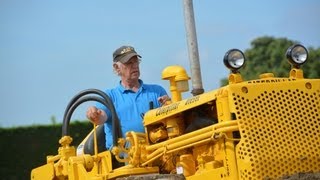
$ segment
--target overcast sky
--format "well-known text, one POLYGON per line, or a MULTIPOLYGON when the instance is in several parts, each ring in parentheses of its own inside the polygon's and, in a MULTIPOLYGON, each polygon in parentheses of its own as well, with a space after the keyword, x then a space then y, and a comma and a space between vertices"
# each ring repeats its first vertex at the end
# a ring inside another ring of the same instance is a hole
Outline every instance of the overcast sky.
MULTIPOLYGON (((36 124, 50 124, 52 115, 56 117, 58 123, 62 122, 62 117, 66 106, 72 97, 80 91, 89 88, 105 89, 114 87, 120 79, 112 72, 112 52, 121 45, 133 45, 142 57, 141 70, 142 78, 145 83, 155 83, 163 85, 169 94, 168 82, 161 80, 161 72, 168 65, 183 65, 190 74, 182 0, 131 0, 113 1, 99 0, 95 1, 73 0, 0 0, 0 127, 26 126, 36 124)), ((308 47, 312 46, 318 48, 320 44, 320 0, 278 0, 258 1, 254 0, 238 1, 194 0, 194 8, 203 84, 205 91, 209 91, 219 87, 220 80, 228 75, 228 71, 224 66, 222 60, 225 52, 233 47, 243 50, 250 48, 250 42, 255 38, 265 36, 281 37, 300 42, 308 47)), ((85 110, 89 103, 79 107, 73 115, 73 119, 85 119, 85 110)), ((188 91, 183 97, 192 96, 188 91)))

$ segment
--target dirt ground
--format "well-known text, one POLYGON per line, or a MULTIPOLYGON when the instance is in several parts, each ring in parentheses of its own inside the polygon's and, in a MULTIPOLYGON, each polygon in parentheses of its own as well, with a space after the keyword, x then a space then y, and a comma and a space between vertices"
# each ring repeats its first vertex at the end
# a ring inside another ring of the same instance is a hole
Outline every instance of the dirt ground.
POLYGON ((185 177, 183 175, 171 174, 153 174, 155 175, 150 174, 152 175, 148 175, 132 176, 120 178, 117 178, 117 180, 185 180, 185 177))
POLYGON ((320 173, 299 173, 294 175, 281 178, 281 180, 320 180, 320 173))
MULTIPOLYGON (((185 180, 185 177, 181 175, 169 174, 157 174, 153 175, 148 175, 132 176, 120 178, 117 178, 117 180, 185 180)), ((280 180, 320 180, 320 173, 300 173, 290 176, 284 176, 283 178, 277 179, 280 180)), ((270 178, 264 178, 264 180, 273 180, 270 178)))

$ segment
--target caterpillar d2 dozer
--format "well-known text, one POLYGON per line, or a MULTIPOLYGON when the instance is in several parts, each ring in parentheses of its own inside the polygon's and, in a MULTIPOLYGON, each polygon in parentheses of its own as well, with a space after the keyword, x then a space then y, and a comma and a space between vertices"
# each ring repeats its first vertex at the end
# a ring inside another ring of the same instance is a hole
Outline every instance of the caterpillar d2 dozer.
POLYGON ((245 61, 244 54, 235 48, 227 52, 224 58, 224 64, 230 69, 229 84, 218 89, 185 99, 181 98, 181 93, 188 90, 188 76, 183 68, 179 66, 170 66, 163 70, 162 78, 170 81, 170 89, 172 97, 172 101, 166 105, 146 112, 143 119, 145 133, 127 132, 126 137, 122 138, 115 127, 113 131, 114 146, 110 151, 104 148, 104 137, 103 126, 96 127, 77 148, 71 145, 72 139, 69 135, 68 128, 71 115, 78 105, 87 101, 96 101, 105 105, 114 113, 112 122, 114 127, 120 126, 112 103, 102 91, 92 89, 81 92, 72 99, 67 108, 62 129, 62 138, 58 141, 61 145, 58 150, 58 155, 47 157, 47 163, 32 170, 31 180, 58 179, 80 180, 135 179, 224 179, 228 180, 245 179, 278 179, 296 174, 320 172, 320 79, 308 79, 304 78, 301 66, 307 59, 308 53, 305 47, 297 44, 289 48, 286 55, 292 67, 287 77, 275 77, 273 73, 264 73, 257 79, 244 81, 239 72, 245 61), (92 93, 99 96, 86 96, 92 93))

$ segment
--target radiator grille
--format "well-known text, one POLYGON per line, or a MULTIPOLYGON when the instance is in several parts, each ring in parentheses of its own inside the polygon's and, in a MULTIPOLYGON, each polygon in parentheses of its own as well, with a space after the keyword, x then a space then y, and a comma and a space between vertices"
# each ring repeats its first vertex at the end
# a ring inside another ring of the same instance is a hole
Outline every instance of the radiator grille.
POLYGON ((240 179, 263 179, 268 178, 275 179, 285 175, 289 175, 300 172, 315 172, 320 171, 320 94, 319 90, 312 90, 304 88, 290 89, 281 89, 268 91, 267 88, 254 97, 245 96, 240 93, 233 93, 232 95, 236 111, 236 115, 239 122, 239 129, 241 136, 241 140, 237 146, 237 156, 239 175, 240 179))

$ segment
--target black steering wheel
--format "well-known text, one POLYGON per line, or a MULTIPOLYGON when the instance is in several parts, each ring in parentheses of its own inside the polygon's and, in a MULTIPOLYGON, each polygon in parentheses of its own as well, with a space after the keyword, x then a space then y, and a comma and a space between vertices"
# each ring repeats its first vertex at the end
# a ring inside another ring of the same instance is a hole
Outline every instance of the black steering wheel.
POLYGON ((122 137, 121 129, 120 126, 120 122, 117 115, 113 104, 110 98, 107 94, 100 90, 96 89, 88 89, 80 92, 72 98, 68 105, 67 106, 64 115, 62 129, 62 137, 65 136, 69 136, 69 128, 70 120, 75 109, 81 104, 88 101, 95 101, 100 103, 107 107, 110 110, 112 118, 112 129, 113 143, 115 146, 118 145, 117 140, 122 137), (100 96, 86 96, 89 94, 95 94, 100 96))

